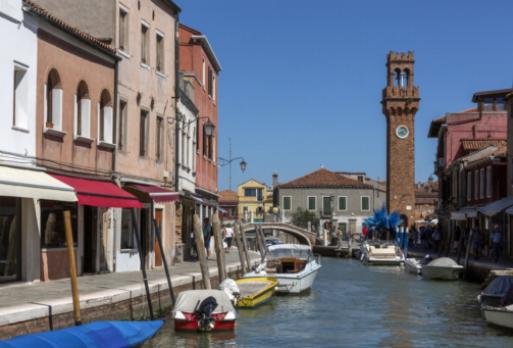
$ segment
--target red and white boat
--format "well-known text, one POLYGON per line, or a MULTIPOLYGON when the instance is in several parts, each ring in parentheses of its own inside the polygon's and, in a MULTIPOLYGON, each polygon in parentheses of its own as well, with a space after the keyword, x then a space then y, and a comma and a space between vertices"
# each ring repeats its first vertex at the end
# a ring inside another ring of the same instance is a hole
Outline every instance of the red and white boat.
POLYGON ((179 293, 173 311, 174 326, 176 331, 221 331, 234 330, 236 321, 236 312, 229 297, 224 291, 218 290, 190 290, 179 293))

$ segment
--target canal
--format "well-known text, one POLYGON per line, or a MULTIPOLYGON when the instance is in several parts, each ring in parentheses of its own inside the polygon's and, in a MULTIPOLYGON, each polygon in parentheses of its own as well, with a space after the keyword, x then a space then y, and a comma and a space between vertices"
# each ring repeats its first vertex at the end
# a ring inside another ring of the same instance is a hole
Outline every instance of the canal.
POLYGON ((482 318, 476 299, 479 289, 478 285, 461 281, 457 282, 440 282, 424 281, 397 268, 367 267, 354 260, 332 259, 324 258, 322 268, 310 294, 298 297, 286 296, 274 297, 273 302, 258 309, 239 311, 236 333, 204 334, 176 334, 168 321, 162 332, 144 347, 395 347, 399 348, 416 347, 513 347, 513 333, 487 325, 482 318))

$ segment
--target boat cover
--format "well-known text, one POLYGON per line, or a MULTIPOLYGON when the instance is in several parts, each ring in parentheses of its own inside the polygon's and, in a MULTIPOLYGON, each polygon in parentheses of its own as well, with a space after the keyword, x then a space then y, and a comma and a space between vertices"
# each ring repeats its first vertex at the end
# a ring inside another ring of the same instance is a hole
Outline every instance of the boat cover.
POLYGON ((58 330, 19 336, 9 340, 4 341, 0 341, 0 348, 115 348, 134 347, 141 344, 156 334, 163 324, 162 320, 156 321, 102 321, 58 330))
POLYGON ((292 257, 304 259, 308 259, 312 255, 312 251, 311 247, 307 245, 293 244, 280 244, 276 245, 272 245, 268 247, 269 255, 270 258, 275 258, 292 257))
POLYGON ((455 267, 457 268, 462 267, 456 263, 453 259, 446 257, 441 257, 434 260, 427 264, 428 267, 455 267))
POLYGON ((214 311, 213 314, 224 313, 230 311, 235 311, 235 310, 228 296, 224 291, 218 290, 187 290, 189 291, 184 291, 179 294, 176 300, 174 311, 178 311, 190 313, 194 313, 201 302, 208 297, 212 296, 217 300, 218 305, 214 311))
POLYGON ((513 276, 499 276, 492 281, 483 291, 483 295, 494 296, 504 296, 513 285, 513 276))

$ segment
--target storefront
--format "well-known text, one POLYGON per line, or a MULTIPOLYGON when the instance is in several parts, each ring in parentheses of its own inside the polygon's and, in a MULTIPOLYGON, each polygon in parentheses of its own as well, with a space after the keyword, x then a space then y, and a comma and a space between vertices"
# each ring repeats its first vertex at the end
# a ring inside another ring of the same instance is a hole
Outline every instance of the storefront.
POLYGON ((26 169, 1 166, 0 171, 0 282, 23 281, 30 281, 39 280, 41 276, 40 238, 44 233, 39 223, 41 212, 40 206, 46 202, 54 202, 58 201, 73 204, 77 199, 73 188, 55 179, 44 172, 33 169, 26 169))

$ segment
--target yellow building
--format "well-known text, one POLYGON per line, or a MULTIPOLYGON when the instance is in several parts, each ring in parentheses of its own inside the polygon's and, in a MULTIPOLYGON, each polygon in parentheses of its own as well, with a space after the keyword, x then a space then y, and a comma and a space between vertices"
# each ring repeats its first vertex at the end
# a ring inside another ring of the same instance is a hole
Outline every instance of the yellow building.
POLYGON ((239 201, 238 208, 238 213, 239 219, 245 222, 260 222, 265 220, 265 214, 269 212, 273 205, 272 190, 264 184, 253 179, 251 179, 239 185, 237 191, 239 201))

